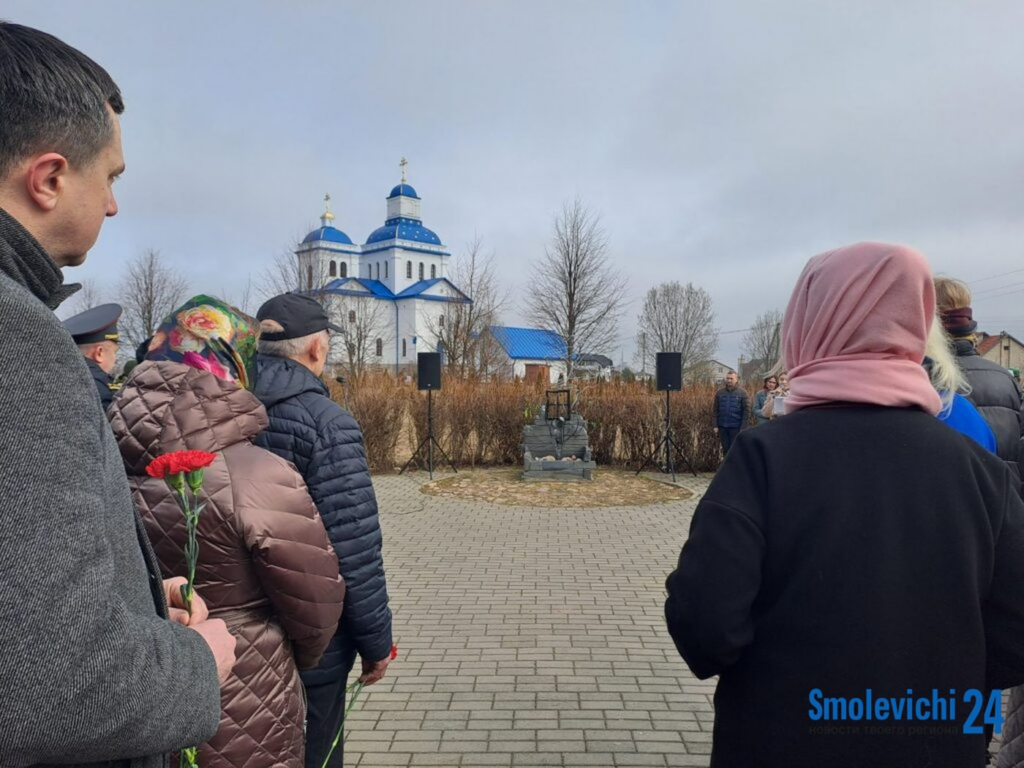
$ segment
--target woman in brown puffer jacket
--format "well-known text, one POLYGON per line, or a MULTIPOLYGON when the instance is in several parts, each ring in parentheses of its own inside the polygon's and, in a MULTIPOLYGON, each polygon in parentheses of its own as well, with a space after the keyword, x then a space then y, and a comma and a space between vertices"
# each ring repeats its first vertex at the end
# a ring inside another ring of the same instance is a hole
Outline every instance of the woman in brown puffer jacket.
POLYGON ((244 387, 250 381, 255 348, 255 326, 250 319, 217 300, 200 295, 172 314, 153 338, 147 360, 136 368, 109 412, 133 491, 164 575, 185 575, 185 520, 164 481, 147 476, 146 467, 157 455, 180 450, 201 450, 219 454, 206 472, 202 497, 206 503, 198 525, 199 555, 195 586, 214 616, 223 619, 238 640, 236 664, 221 693, 222 711, 218 732, 198 753, 201 768, 304 767, 305 701, 298 670, 315 666, 337 627, 345 593, 335 553, 300 476, 291 465, 250 442, 268 424, 263 405, 244 387))

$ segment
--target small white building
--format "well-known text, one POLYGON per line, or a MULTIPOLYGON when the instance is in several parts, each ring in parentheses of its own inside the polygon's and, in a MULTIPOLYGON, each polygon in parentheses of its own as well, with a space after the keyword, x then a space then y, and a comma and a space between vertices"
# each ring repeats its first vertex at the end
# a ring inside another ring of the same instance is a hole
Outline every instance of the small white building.
POLYGON ((723 384, 727 373, 736 372, 732 367, 715 360, 706 360, 689 367, 683 371, 683 384, 688 385, 702 383, 712 383, 718 385, 723 384))
POLYGON ((340 344, 332 350, 332 363, 343 363, 354 345, 369 366, 385 366, 397 370, 416 365, 417 352, 443 351, 437 343, 445 324, 446 308, 455 303, 471 302, 448 278, 451 255, 436 233, 422 225, 421 200, 414 188, 405 181, 403 169, 402 182, 390 191, 385 223, 370 234, 363 245, 355 245, 346 233, 334 226, 335 216, 327 209, 321 217, 321 226, 308 234, 296 250, 302 290, 314 295, 324 303, 334 322, 345 329, 340 344))
POLYGON ((563 382, 566 376, 565 347, 564 341, 552 331, 539 329, 498 326, 491 326, 489 330, 492 337, 502 351, 504 360, 501 365, 501 373, 516 378, 528 380, 539 380, 552 384, 558 383, 560 376, 563 382))

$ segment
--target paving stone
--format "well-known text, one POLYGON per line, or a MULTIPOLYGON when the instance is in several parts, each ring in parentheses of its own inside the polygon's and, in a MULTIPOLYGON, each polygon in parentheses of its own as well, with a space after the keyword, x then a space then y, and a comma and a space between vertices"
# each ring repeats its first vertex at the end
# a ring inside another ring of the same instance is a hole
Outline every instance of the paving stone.
POLYGON ((708 766, 715 681, 696 681, 681 661, 663 625, 664 578, 675 566, 697 500, 711 478, 680 476, 680 482, 696 493, 690 500, 634 507, 582 508, 511 507, 420 493, 425 474, 374 476, 385 539, 385 560, 399 656, 382 682, 365 693, 351 719, 345 765, 469 767, 537 765, 582 766, 708 766))

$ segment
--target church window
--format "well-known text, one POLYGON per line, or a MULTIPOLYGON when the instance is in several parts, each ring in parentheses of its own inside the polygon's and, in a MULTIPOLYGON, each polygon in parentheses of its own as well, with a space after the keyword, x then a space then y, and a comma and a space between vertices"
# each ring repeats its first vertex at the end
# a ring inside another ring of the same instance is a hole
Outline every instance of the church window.
POLYGON ((384 261, 384 276, 386 280, 389 276, 389 269, 388 262, 384 261))
POLYGON ((313 288, 313 268, 310 264, 307 268, 308 287, 311 291, 313 288))
POLYGON ((380 264, 378 261, 376 264, 376 279, 380 280, 380 264))
POLYGON ((411 261, 407 261, 406 270, 406 277, 411 279, 413 275, 413 263, 411 261))
POLYGON ((402 341, 402 357, 406 357, 407 355, 407 340, 403 338, 402 341))
POLYGON ((445 319, 443 314, 439 316, 439 328, 444 328, 445 323, 445 319))
POLYGON ((356 314, 355 310, 350 310, 348 316, 349 323, 355 323, 356 321, 356 314))
POLYGON ((381 357, 383 356, 383 341, 380 337, 376 339, 375 348, 376 356, 381 357))
POLYGON ((436 274, 436 265, 432 264, 430 270, 431 275, 431 279, 435 279, 437 275, 436 274))
POLYGON ((336 277, 337 273, 337 263, 332 259, 329 264, 329 277, 336 277))
POLYGON ((367 276, 368 278, 372 278, 372 273, 373 265, 368 263, 367 268, 367 276))
POLYGON ((347 262, 340 262, 340 275, 343 279, 347 277, 347 262))
POLYGON ((424 278, 425 271, 424 270, 424 263, 420 261, 418 271, 419 280, 423 280, 424 278))

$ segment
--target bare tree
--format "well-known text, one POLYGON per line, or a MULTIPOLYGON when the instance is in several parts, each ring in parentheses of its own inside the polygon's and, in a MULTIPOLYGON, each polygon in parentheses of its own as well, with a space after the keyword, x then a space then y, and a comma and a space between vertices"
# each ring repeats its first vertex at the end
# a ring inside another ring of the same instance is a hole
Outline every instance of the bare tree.
POLYGON ((281 294, 297 291, 306 292, 318 299, 322 298, 322 289, 332 278, 328 273, 327 261, 323 259, 314 260, 307 258, 304 262, 295 252, 296 244, 302 241, 302 234, 297 234, 289 245, 281 249, 273 258, 270 264, 260 272, 255 289, 260 298, 265 300, 281 294))
POLYGON ((643 370, 654 367, 657 352, 681 352, 683 369, 707 360, 713 356, 718 347, 718 330, 715 324, 715 314, 711 297, 707 291, 690 283, 684 285, 676 281, 659 284, 647 292, 638 320, 638 352, 637 359, 643 370))
POLYGON ((333 361, 339 361, 346 377, 358 378, 370 368, 383 364, 393 347, 394 308, 389 303, 367 296, 332 295, 327 298, 327 310, 342 331, 332 335, 331 357, 333 361), (377 355, 379 339, 383 355, 377 355))
POLYGON ((443 346, 445 365, 449 373, 462 377, 479 374, 494 369, 499 362, 497 345, 487 343, 487 330, 498 322, 499 316, 507 301, 507 291, 500 288, 495 274, 493 253, 484 254, 482 238, 476 236, 456 262, 451 277, 453 283, 470 299, 470 303, 452 302, 444 305, 443 312, 426 320, 427 332, 434 338, 439 349, 443 346))
POLYGON ((553 331, 564 341, 567 378, 573 378, 576 358, 581 354, 605 354, 615 346, 618 321, 623 311, 624 279, 607 261, 607 239, 597 215, 592 213, 578 198, 571 203, 566 203, 554 222, 554 234, 544 256, 532 269, 533 276, 527 305, 536 325, 553 331))
POLYGON ((119 284, 120 303, 124 309, 121 320, 121 330, 128 342, 134 346, 151 337, 163 319, 187 298, 188 280, 180 273, 167 266, 157 250, 149 249, 129 264, 127 272, 119 284))
POLYGON ((71 315, 77 314, 100 305, 104 303, 104 292, 94 280, 83 280, 81 290, 76 293, 72 302, 71 315))
POLYGON ((748 357, 750 361, 762 361, 762 367, 761 372, 767 371, 775 366, 781 355, 781 326, 783 318, 783 313, 776 309, 770 309, 760 314, 741 340, 741 349, 748 357))
POLYGON ((245 284, 239 288, 231 290, 227 289, 222 289, 220 295, 226 302, 245 313, 254 317, 258 309, 259 305, 255 300, 256 286, 253 285, 253 281, 251 276, 247 276, 245 284))

